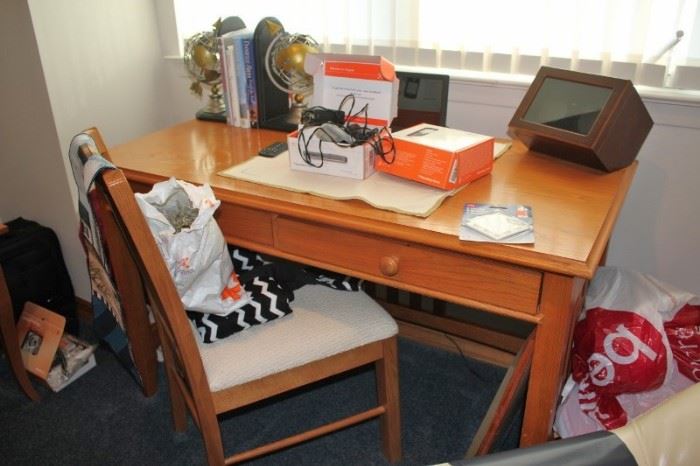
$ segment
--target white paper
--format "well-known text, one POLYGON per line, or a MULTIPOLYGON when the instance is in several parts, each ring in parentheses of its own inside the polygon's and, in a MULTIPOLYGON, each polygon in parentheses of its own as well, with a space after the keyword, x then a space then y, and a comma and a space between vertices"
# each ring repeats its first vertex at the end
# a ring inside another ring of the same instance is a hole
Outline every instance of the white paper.
POLYGON ((531 227, 528 223, 513 217, 504 214, 500 212, 495 212, 488 214, 479 216, 466 221, 465 225, 495 240, 500 240, 516 234, 530 229, 531 227))

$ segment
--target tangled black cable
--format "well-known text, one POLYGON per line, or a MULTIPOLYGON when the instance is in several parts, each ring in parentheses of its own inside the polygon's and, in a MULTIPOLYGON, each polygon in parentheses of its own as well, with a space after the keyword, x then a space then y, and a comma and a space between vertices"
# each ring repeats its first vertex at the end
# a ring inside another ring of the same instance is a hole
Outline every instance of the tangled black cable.
POLYGON ((334 140, 333 136, 324 128, 321 126, 315 126, 308 137, 308 140, 304 130, 308 128, 302 127, 299 131, 299 136, 297 140, 297 145, 300 156, 305 163, 313 167, 318 168, 323 166, 325 157, 322 146, 322 142, 331 142, 340 147, 353 147, 352 144, 334 140), (317 137, 318 143, 318 151, 319 163, 315 164, 312 159, 313 157, 313 153, 309 151, 309 145, 314 137, 320 132, 328 137, 328 141, 324 141, 321 137, 317 137))
POLYGON ((308 165, 318 168, 323 166, 325 156, 323 152, 322 142, 333 142, 336 146, 347 148, 366 144, 370 144, 375 154, 382 158, 385 163, 390 164, 394 162, 396 155, 394 141, 390 131, 386 126, 379 128, 369 128, 368 123, 368 104, 364 105, 359 111, 353 114, 355 103, 355 98, 353 94, 348 94, 341 101, 337 111, 316 106, 309 109, 302 116, 302 123, 313 122, 315 126, 308 137, 305 131, 306 124, 300 128, 297 143, 300 156, 308 165), (350 142, 340 140, 331 128, 319 125, 324 123, 318 119, 319 115, 326 116, 330 121, 324 122, 337 127, 350 137, 350 142), (318 137, 318 153, 319 161, 317 165, 312 159, 314 154, 308 151, 311 140, 320 132, 324 137, 318 137), (337 123, 338 115, 348 115, 343 126, 337 123), (350 101, 350 109, 347 113, 343 109, 350 101), (356 120, 364 121, 362 125, 352 122, 356 120))

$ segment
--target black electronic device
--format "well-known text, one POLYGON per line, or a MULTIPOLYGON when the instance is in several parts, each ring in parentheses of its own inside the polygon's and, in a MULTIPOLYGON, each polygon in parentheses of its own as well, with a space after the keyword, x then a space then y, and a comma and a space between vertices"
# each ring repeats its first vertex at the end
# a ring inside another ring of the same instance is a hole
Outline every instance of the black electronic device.
POLYGON ((258 154, 262 156, 271 158, 276 156, 284 152, 288 149, 286 142, 275 142, 260 150, 258 154))
POLYGON ((297 129, 286 120, 290 107, 290 103, 288 94, 277 88, 268 77, 265 67, 265 61, 266 53, 271 43, 278 34, 284 32, 284 28, 279 20, 273 17, 265 17, 256 26, 253 37, 255 59, 256 63, 256 84, 258 95, 258 127, 289 132, 297 129))
POLYGON ((440 126, 445 126, 446 122, 448 94, 449 90, 449 75, 444 75, 397 71, 396 75, 399 80, 399 88, 397 117, 392 121, 391 128, 393 132, 422 123, 428 123, 440 126))
POLYGON ((313 107, 303 111, 301 118, 301 122, 303 125, 316 126, 326 123, 333 123, 339 125, 343 125, 345 122, 345 112, 341 110, 336 110, 320 107, 313 107))

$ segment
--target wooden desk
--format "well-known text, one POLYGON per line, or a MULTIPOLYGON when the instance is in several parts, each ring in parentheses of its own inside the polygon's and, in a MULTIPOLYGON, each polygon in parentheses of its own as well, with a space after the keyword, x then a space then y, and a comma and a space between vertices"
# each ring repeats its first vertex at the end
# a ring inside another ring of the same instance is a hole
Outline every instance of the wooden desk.
POLYGON ((359 201, 338 201, 272 188, 219 176, 215 173, 246 160, 270 142, 284 139, 284 134, 266 130, 243 130, 218 123, 190 121, 143 137, 109 150, 112 158, 139 191, 149 190, 151 185, 170 176, 196 183, 209 183, 222 203, 217 219, 229 243, 359 277, 379 283, 530 322, 536 325, 534 348, 520 446, 541 443, 549 438, 562 382, 566 374, 572 329, 582 306, 586 285, 601 261, 617 217, 636 170, 636 165, 609 174, 529 152, 518 143, 497 161, 492 174, 474 182, 443 203, 428 219, 379 210, 359 201), (468 202, 525 204, 533 207, 536 243, 526 246, 462 242, 457 237, 463 205, 468 202))

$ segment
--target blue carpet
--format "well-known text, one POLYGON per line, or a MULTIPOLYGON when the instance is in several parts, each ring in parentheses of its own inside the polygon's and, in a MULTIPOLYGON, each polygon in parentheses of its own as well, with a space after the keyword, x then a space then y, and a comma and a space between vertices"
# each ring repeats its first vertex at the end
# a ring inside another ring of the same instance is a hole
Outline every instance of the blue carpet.
MULTIPOLYGON (((175 433, 172 429, 165 379, 161 368, 159 392, 152 398, 144 398, 127 373, 120 367, 111 353, 98 348, 98 366, 57 394, 38 386, 43 401, 33 404, 19 391, 5 359, 0 360, 0 423, 2 430, 0 445, 0 464, 9 465, 180 465, 203 464, 205 460, 201 438, 192 421, 186 433, 175 433)), ((462 458, 506 370, 400 338, 399 349, 403 447, 403 459, 398 465, 423 465, 462 458)), ((221 426, 227 455, 294 433, 296 429, 320 425, 375 402, 374 373, 366 369, 260 404, 224 418, 221 426)), ((373 420, 250 462, 251 465, 389 465, 382 455, 377 422, 373 420)), ((514 448, 517 434, 502 442, 501 449, 514 448)))

